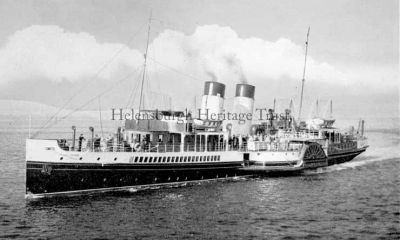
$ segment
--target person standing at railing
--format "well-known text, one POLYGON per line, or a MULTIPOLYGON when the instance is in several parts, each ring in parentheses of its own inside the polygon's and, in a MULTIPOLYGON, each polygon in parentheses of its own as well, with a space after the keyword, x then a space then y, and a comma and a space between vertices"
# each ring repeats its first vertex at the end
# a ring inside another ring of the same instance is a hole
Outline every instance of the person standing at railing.
POLYGON ((80 135, 78 139, 78 150, 79 152, 82 151, 82 144, 85 139, 83 135, 84 134, 80 134, 80 135))
POLYGON ((104 152, 105 151, 107 150, 107 142, 106 138, 102 137, 100 139, 100 151, 104 152))
POLYGON ((112 151, 115 152, 118 150, 118 140, 116 135, 114 135, 114 137, 112 139, 112 151))
POLYGON ((142 140, 140 144, 140 149, 141 151, 145 151, 146 150, 145 146, 146 148, 145 140, 142 140))
POLYGON ((138 140, 136 138, 135 141, 133 148, 135 152, 139 152, 140 150, 140 144, 138 140))
POLYGON ((100 139, 98 135, 96 134, 93 145, 94 151, 99 151, 100 147, 100 139))
POLYGON ((239 146, 239 141, 237 136, 234 136, 233 139, 233 146, 235 150, 237 150, 239 146))

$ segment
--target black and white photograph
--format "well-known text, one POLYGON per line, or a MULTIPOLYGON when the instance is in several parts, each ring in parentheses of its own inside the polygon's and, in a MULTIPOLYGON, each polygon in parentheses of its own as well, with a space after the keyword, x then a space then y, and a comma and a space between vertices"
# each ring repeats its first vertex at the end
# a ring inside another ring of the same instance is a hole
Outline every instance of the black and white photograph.
POLYGON ((399 0, 394 0, 139 0, 0 0, 0 239, 327 239, 400 239, 400 129, 399 0))

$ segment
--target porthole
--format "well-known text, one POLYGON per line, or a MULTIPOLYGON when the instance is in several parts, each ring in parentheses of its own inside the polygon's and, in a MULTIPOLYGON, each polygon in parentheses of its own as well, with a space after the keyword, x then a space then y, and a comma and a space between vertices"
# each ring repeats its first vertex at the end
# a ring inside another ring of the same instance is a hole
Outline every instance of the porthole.
POLYGON ((100 157, 98 157, 97 160, 98 162, 100 159, 100 157))
POLYGON ((115 157, 114 160, 115 162, 117 159, 117 157, 115 157))
POLYGON ((63 160, 63 157, 60 157, 60 160, 63 160))
POLYGON ((84 158, 80 157, 79 160, 82 160, 84 158))

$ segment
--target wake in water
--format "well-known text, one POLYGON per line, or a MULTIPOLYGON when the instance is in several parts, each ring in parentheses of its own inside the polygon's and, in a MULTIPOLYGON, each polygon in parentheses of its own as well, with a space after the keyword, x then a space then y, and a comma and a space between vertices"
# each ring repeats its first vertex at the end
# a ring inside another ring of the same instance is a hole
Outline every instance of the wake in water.
POLYGON ((331 166, 318 170, 317 173, 326 173, 350 169, 355 169, 355 168, 374 163, 384 161, 388 161, 392 160, 395 161, 399 161, 400 160, 398 156, 396 157, 392 156, 394 157, 377 157, 369 159, 365 159, 356 160, 341 164, 331 166))
POLYGON ((304 173, 307 175, 326 173, 344 170, 351 169, 378 162, 387 161, 396 161, 400 162, 399 144, 400 140, 400 135, 393 133, 371 133, 369 137, 370 143, 370 148, 367 149, 365 153, 363 153, 352 161, 340 164, 318 169, 314 171, 308 171, 304 173))

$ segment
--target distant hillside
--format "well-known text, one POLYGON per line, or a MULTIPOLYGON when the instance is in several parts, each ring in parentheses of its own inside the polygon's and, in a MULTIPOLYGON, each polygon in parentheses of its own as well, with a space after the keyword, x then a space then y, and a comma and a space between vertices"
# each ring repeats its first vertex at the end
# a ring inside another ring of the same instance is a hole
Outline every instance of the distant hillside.
MULTIPOLYGON (((52 106, 36 102, 27 101, 19 100, 0 100, 0 116, 27 116, 31 115, 33 117, 48 117, 52 116, 59 111, 59 108, 52 106)), ((70 115, 73 117, 99 117, 99 112, 94 110, 92 111, 77 111, 70 115)), ((70 114, 71 110, 69 109, 65 109, 60 111, 57 115, 60 117, 70 114)), ((103 114, 109 113, 109 110, 103 110, 102 113, 103 114)))
MULTIPOLYGON (((88 126, 93 126, 98 130, 100 127, 100 116, 99 111, 94 110, 92 111, 79 111, 71 113, 71 109, 66 109, 59 112, 59 108, 36 102, 13 100, 0 100, 0 131, 26 131, 29 126, 29 121, 33 130, 41 129, 47 122, 50 129, 61 130, 65 129, 69 131, 70 127, 73 125, 86 130, 88 126), (51 117, 52 119, 49 124, 48 122, 51 117), (56 117, 52 118, 55 114, 56 114, 56 117)), ((107 128, 116 126, 116 124, 122 124, 117 121, 111 121, 111 111, 108 109, 102 111, 102 127, 107 128)))
POLYGON ((0 115, 44 115, 42 116, 53 114, 58 110, 58 108, 51 106, 35 102, 24 101, 20 100, 0 100, 0 115))

